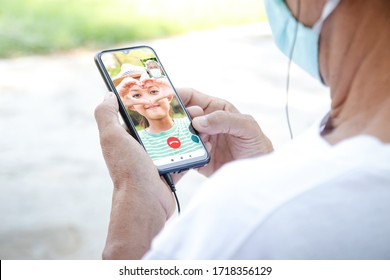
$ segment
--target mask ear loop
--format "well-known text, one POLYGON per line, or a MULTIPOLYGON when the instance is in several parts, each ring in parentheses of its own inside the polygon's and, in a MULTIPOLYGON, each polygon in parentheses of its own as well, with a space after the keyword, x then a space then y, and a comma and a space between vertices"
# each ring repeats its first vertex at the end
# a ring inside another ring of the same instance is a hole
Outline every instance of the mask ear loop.
POLYGON ((341 0, 328 0, 323 9, 320 19, 314 24, 312 28, 314 32, 315 32, 318 34, 320 33, 322 26, 327 17, 335 10, 338 5, 340 1, 341 0))
POLYGON ((286 100, 285 111, 290 137, 292 139, 294 138, 292 129, 290 121, 289 106, 289 98, 290 78, 290 74, 292 59, 294 52, 296 43, 299 24, 300 12, 300 0, 298 0, 297 3, 297 8, 296 25, 295 27, 293 40, 291 50, 289 56, 289 57, 286 82, 286 100))

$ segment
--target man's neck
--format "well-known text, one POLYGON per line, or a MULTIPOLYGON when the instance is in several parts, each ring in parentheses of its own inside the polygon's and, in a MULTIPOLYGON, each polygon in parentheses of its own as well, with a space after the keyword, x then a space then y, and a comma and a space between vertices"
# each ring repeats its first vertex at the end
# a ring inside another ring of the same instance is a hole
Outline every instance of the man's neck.
POLYGON ((329 50, 329 58, 333 59, 332 64, 338 66, 333 69, 330 69, 328 78, 331 86, 332 103, 329 121, 327 125, 324 137, 329 143, 334 144, 339 142, 347 138, 362 134, 366 134, 374 136, 383 142, 390 143, 390 54, 387 49, 390 44, 390 35, 387 30, 381 29, 377 29, 375 24, 369 25, 366 19, 358 23, 360 25, 357 32, 351 31, 348 33, 345 29, 341 30, 350 36, 336 35, 333 39, 338 39, 338 43, 327 47, 334 48, 335 55, 331 55, 332 49, 329 50), (377 30, 385 30, 380 35, 377 30), (368 26, 367 28, 361 26, 363 25, 368 26))

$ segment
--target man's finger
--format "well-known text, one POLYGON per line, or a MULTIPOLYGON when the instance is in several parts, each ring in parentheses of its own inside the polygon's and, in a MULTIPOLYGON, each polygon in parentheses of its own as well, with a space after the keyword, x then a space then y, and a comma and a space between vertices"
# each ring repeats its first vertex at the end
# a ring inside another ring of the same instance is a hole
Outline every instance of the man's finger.
POLYGON ((190 106, 192 107, 188 107, 187 110, 191 117, 192 118, 194 118, 204 115, 204 112, 202 108, 198 106, 190 106))
POLYGON ((211 100, 208 95, 199 92, 191 88, 177 88, 177 91, 179 95, 185 106, 192 106, 196 105, 202 107, 200 108, 204 108, 206 107, 210 104, 211 100))
POLYGON ((195 105, 201 107, 206 113, 218 110, 221 110, 229 112, 240 113, 231 103, 219 98, 211 97, 205 94, 199 92, 191 88, 178 88, 177 91, 186 107, 195 106, 195 105))
POLYGON ((257 123, 251 116, 237 113, 233 113, 222 111, 215 111, 215 112, 202 116, 194 118, 192 123, 194 127, 198 132, 202 133, 206 133, 210 135, 223 134, 229 134, 238 137, 243 137, 248 136, 248 129, 253 129, 258 127, 257 123))

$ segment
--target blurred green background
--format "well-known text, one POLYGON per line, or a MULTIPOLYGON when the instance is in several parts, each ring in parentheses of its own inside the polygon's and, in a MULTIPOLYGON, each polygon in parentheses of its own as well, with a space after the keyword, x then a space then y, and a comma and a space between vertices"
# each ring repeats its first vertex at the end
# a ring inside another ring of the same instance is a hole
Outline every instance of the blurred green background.
POLYGON ((265 14, 262 0, 124 0, 0 0, 0 58, 34 54, 41 54, 62 51, 77 48, 105 48, 123 42, 163 37, 197 30, 201 30, 226 25, 236 25, 257 22, 265 20, 265 14))

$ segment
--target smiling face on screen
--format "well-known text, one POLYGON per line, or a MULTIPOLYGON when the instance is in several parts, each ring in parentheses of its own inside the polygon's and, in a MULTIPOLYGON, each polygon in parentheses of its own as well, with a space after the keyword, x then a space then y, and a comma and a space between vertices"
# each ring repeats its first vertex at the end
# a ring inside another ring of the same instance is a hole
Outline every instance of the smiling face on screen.
POLYGON ((167 117, 170 117, 169 113, 170 109, 170 102, 172 99, 172 97, 168 97, 160 99, 156 101, 152 101, 159 95, 161 91, 159 87, 155 85, 149 85, 143 88, 135 84, 130 91, 131 96, 135 99, 141 99, 150 100, 149 104, 143 105, 145 104, 139 105, 134 105, 132 109, 136 111, 149 120, 158 120, 163 119, 167 117))

